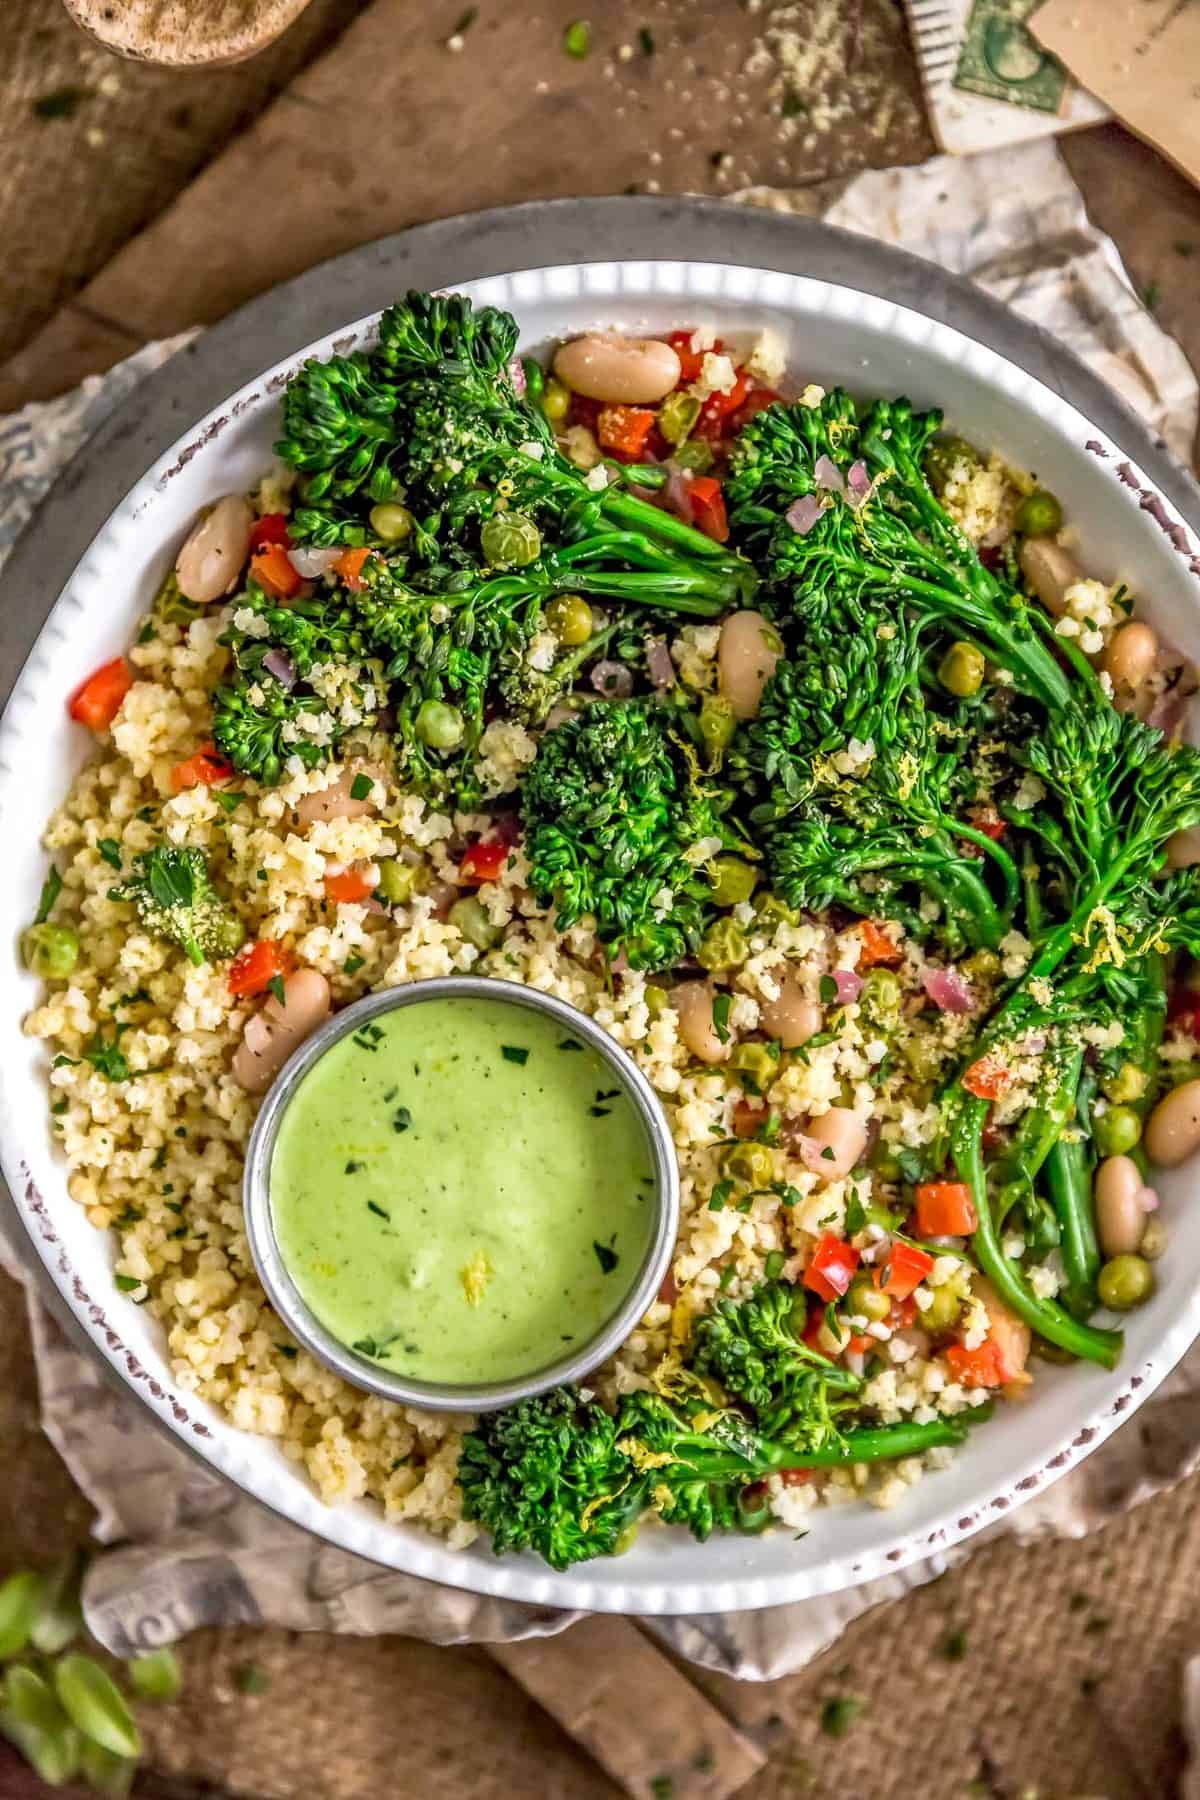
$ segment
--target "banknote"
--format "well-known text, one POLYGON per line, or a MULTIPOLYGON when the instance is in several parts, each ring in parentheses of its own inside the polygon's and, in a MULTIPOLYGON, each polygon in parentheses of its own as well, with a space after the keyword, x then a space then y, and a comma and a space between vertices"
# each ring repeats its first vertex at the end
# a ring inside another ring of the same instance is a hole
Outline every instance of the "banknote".
POLYGON ((1060 61, 1037 43, 1026 25, 1039 0, 972 0, 964 25, 959 58, 952 84, 958 89, 1037 112, 1058 115, 1062 110, 1070 79, 1060 61))

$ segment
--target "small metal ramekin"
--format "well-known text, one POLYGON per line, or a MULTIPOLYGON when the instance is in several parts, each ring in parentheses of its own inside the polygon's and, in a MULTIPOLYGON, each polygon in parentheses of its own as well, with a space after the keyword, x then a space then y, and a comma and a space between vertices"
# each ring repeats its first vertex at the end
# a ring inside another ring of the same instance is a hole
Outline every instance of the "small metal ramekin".
POLYGON ((451 977, 426 980, 372 993, 336 1014, 304 1043, 279 1073, 258 1115, 247 1150, 243 1186, 247 1234, 255 1264, 273 1308, 300 1344, 349 1383, 397 1402, 438 1411, 479 1412, 493 1410, 585 1376, 620 1347, 654 1299, 671 1262, 678 1226, 679 1204, 678 1168, 671 1133, 661 1106, 645 1076, 607 1033, 573 1006, 522 984, 481 977, 451 977), (315 1317, 295 1285, 277 1244, 270 1195, 270 1169, 278 1131, 287 1106, 311 1068, 331 1046, 385 1011, 449 998, 479 998, 507 1003, 547 1015, 599 1053, 640 1115, 653 1162, 655 1217, 648 1247, 622 1304, 594 1336, 568 1356, 522 1376, 480 1384, 447 1384, 421 1381, 392 1373, 343 1344, 315 1317))

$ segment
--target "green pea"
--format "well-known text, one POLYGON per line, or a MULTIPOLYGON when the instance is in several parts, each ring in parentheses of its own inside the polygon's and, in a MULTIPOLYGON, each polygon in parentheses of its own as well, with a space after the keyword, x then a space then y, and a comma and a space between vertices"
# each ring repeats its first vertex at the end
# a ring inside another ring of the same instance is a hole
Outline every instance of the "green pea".
MULTIPOLYGON (((895 1182, 900 1180, 902 1171, 887 1140, 880 1136, 876 1141, 868 1156, 868 1167, 885 1182, 895 1182)), ((890 1223, 884 1223, 884 1229, 891 1229, 890 1223)))
POLYGON ((864 978, 859 997, 859 1006, 864 1017, 869 1023, 886 1032, 894 1028, 900 1017, 903 995, 900 980, 894 972, 883 968, 874 968, 864 978))
POLYGON ((943 492, 958 464, 963 462, 967 463, 972 471, 983 465, 980 453, 966 440, 956 435, 932 441, 926 449, 924 457, 924 470, 929 483, 938 494, 943 492))
POLYGON ((891 1313, 891 1300, 874 1283, 870 1277, 859 1276, 851 1283, 846 1300, 847 1310, 852 1315, 866 1318, 870 1322, 883 1322, 891 1313))
POLYGON ((919 1082, 928 1082, 936 1077, 939 1064, 937 1050, 927 1034, 915 1034, 900 1045, 900 1054, 913 1077, 919 1082))
POLYGON ((128 1674, 131 1685, 139 1696, 152 1701, 169 1702, 177 1698, 182 1688, 182 1674, 179 1662, 173 1650, 168 1647, 162 1647, 132 1659, 128 1665, 128 1674))
POLYGON ((448 922, 455 926, 466 940, 481 951, 485 952, 495 947, 502 935, 501 929, 491 921, 484 907, 477 897, 469 896, 456 901, 451 907, 448 914, 448 922))
POLYGON ((648 984, 644 991, 645 1001, 650 1018, 654 1019, 660 1016, 669 1006, 670 997, 667 990, 655 984, 648 984))
POLYGON ((981 948, 963 960, 959 966, 962 973, 968 980, 986 983, 994 982, 1002 972, 1002 961, 997 953, 987 948, 981 948))
POLYGON ((1024 535, 1034 537, 1054 535, 1061 529, 1063 522, 1063 512, 1060 502, 1054 494, 1041 488, 1036 488, 1019 504, 1014 521, 1016 530, 1024 535))
POLYGON ((1149 1299, 1155 1290, 1155 1278, 1149 1263, 1140 1255, 1122 1254, 1105 1263, 1098 1276, 1097 1289, 1102 1305, 1113 1310, 1122 1311, 1131 1310, 1149 1299))
POLYGON ((384 904, 393 905, 404 903, 411 899, 418 886, 420 875, 419 866, 407 863, 398 858, 390 858, 380 863, 377 893, 384 904))
POLYGON ((925 1329, 932 1332, 950 1330, 957 1323, 961 1310, 961 1296, 951 1283, 944 1283, 929 1290, 932 1296, 931 1305, 919 1315, 918 1322, 925 1329))
POLYGON ((1136 1111, 1128 1105, 1115 1105, 1094 1116, 1092 1124, 1094 1138, 1100 1154, 1105 1157, 1127 1154, 1140 1140, 1142 1129, 1142 1122, 1136 1111))
POLYGON ((582 596, 573 593, 557 596, 546 608, 546 623, 560 643, 567 646, 578 646, 586 643, 593 634, 594 628, 592 608, 582 596))
POLYGON ((668 396, 663 402, 658 413, 657 422, 660 433, 667 442, 675 446, 681 446, 689 436, 700 415, 701 403, 699 399, 683 391, 678 391, 668 396))
POLYGON ((760 1094, 765 1092, 777 1078, 780 1072, 780 1060, 773 1047, 764 1043, 749 1042, 735 1046, 728 1060, 728 1067, 747 1076, 747 1085, 751 1086, 760 1094))
POLYGON ((723 1175, 750 1188, 764 1187, 772 1180, 774 1172, 774 1157, 769 1147, 762 1143, 746 1141, 728 1147, 723 1154, 721 1167, 723 1175))
POLYGON ((719 907, 729 908, 749 900, 758 881, 758 871, 753 865, 733 856, 719 856, 707 867, 712 886, 712 901, 719 907))
POLYGON ((711 444, 705 439, 690 438, 687 442, 679 444, 673 452, 671 460, 679 467, 695 474, 705 474, 712 468, 714 461, 714 454, 711 444))
POLYGON ((551 376, 546 380, 541 402, 543 412, 548 421, 554 424, 561 423, 565 419, 571 403, 571 390, 557 377, 551 376))
POLYGON ((44 923, 28 927, 22 935, 21 942, 22 959, 29 970, 43 979, 64 979, 75 969, 79 955, 79 940, 75 930, 65 926, 44 923))
POLYGON ((702 703, 699 716, 699 731, 711 762, 715 764, 732 739, 738 725, 731 704, 721 696, 707 695, 702 703))
POLYGON ((523 567, 533 563, 542 551, 541 533, 532 519, 520 512, 496 512, 486 521, 481 531, 481 544, 485 557, 495 566, 523 567))
POLYGON ((951 693, 959 697, 966 698, 976 694, 983 684, 986 662, 982 652, 970 642, 960 640, 953 643, 942 659, 938 669, 939 682, 951 693))
POLYGON ((406 506, 398 503, 382 503, 372 508, 369 515, 369 521, 372 531, 386 543, 398 543, 407 539, 413 532, 415 525, 413 514, 406 506))
POLYGON ((749 953, 745 935, 732 919, 725 917, 714 922, 705 933, 697 952, 697 959, 703 967, 713 972, 739 967, 745 962, 749 953))
POLYGON ((1115 1076, 1102 1080, 1101 1085, 1104 1096, 1115 1104, 1123 1104, 1139 1100, 1144 1095, 1149 1084, 1149 1075, 1136 1064, 1127 1061, 1121 1065, 1115 1076))
POLYGON ((441 701, 427 700, 419 708, 414 724, 415 734, 421 742, 434 749, 453 749, 460 744, 464 735, 464 717, 457 707, 441 701))

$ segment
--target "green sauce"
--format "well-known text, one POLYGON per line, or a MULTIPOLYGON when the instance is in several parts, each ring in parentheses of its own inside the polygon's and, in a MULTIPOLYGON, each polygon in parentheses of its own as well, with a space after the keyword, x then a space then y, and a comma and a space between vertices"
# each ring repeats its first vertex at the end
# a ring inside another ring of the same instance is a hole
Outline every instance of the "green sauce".
POLYGON ((636 1276, 653 1231, 655 1183, 649 1138, 640 1116, 604 1060, 551 1017, 503 1000, 445 998, 387 1011, 331 1047, 304 1077, 283 1113, 272 1155, 270 1189, 275 1235, 284 1261, 310 1310, 338 1340, 386 1368, 416 1379, 459 1384, 512 1379, 531 1374, 586 1343, 618 1309, 636 1276))

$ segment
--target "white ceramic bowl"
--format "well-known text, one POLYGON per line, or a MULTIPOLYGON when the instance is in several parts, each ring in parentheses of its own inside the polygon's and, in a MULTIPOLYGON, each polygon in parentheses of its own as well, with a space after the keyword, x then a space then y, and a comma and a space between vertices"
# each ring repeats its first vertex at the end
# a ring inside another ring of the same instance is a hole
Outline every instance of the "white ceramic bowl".
MULTIPOLYGON (((1086 1365, 1040 1369, 1032 1398, 976 1431, 950 1471, 923 1480, 889 1513, 858 1505, 819 1513, 800 1542, 787 1529, 755 1538, 719 1537, 702 1547, 681 1531, 645 1531, 626 1555, 557 1574, 534 1558, 494 1558, 486 1539, 455 1555, 424 1531, 386 1523, 370 1503, 329 1510, 272 1442, 233 1429, 218 1412, 173 1386, 158 1326, 113 1289, 111 1243, 70 1199, 48 1129, 42 1048, 21 1035, 20 1017, 38 995, 33 979, 8 972, 0 1018, 0 1141, 4 1171, 37 1253, 77 1321, 130 1390, 211 1466, 304 1528, 375 1561, 458 1586, 543 1604, 635 1613, 714 1612, 774 1604, 853 1585, 955 1542, 1055 1478, 1108 1435, 1157 1384, 1200 1330, 1200 1211, 1185 1204, 1194 1179, 1186 1169, 1159 1179, 1171 1241, 1154 1302, 1128 1317, 1125 1359, 1114 1374, 1086 1365)), ((1200 658, 1200 582, 1115 468, 1131 455, 1140 472, 1158 453, 1133 422, 1095 396, 1125 439, 1117 443, 1063 398, 997 352, 922 314, 844 285, 714 261, 575 263, 456 283, 474 299, 512 309, 527 348, 595 324, 657 329, 698 320, 744 330, 771 323, 788 339, 792 370, 824 384, 944 406, 951 426, 1045 476, 1080 529, 1084 561, 1101 578, 1127 580, 1165 636, 1200 658)), ((278 427, 278 387, 301 357, 294 353, 193 426, 143 475, 95 536, 55 605, 18 680, 0 732, 0 815, 4 820, 6 878, 0 885, 0 939, 12 946, 33 912, 46 866, 39 833, 90 748, 85 732, 68 724, 64 701, 86 673, 121 650, 200 505, 257 482, 278 427)), ((370 319, 312 342, 303 354, 325 355, 370 331, 370 319)), ((1035 365, 1050 353, 1025 327, 1009 326, 1035 365)), ((1158 464, 1164 485, 1187 500, 1187 482, 1158 464)), ((1168 494, 1156 489, 1168 525, 1185 525, 1168 494)), ((1003 314, 991 310, 992 339, 1005 336, 1003 314)))

